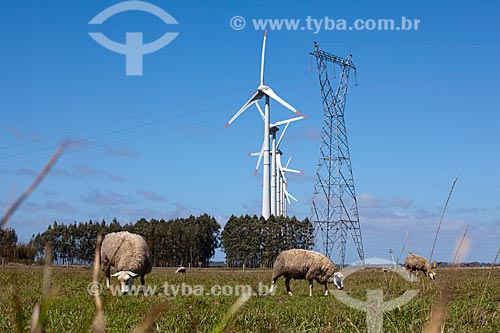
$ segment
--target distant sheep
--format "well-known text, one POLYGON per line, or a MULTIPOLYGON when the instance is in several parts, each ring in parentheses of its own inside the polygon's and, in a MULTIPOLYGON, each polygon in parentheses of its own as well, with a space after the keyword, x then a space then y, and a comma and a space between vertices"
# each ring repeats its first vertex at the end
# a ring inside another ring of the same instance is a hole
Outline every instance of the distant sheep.
POLYGON ((437 274, 431 270, 431 266, 428 260, 424 257, 414 254, 409 254, 405 260, 405 267, 408 271, 410 279, 413 271, 418 278, 418 271, 422 271, 425 277, 429 276, 434 281, 437 274))
POLYGON ((110 289, 110 276, 115 276, 117 277, 121 284, 122 293, 127 293, 130 291, 136 276, 140 276, 141 285, 144 291, 145 280, 144 276, 152 271, 152 263, 150 257, 150 251, 143 237, 126 231, 111 233, 105 236, 101 246, 101 263, 103 271, 106 277, 106 286, 110 289), (110 275, 110 266, 116 267, 117 273, 110 275))
POLYGON ((180 266, 180 268, 179 266, 175 272, 176 274, 179 273, 186 274, 186 268, 182 266, 180 266))
POLYGON ((315 251, 298 249, 284 250, 279 254, 274 262, 272 284, 269 293, 273 293, 276 281, 279 277, 284 276, 286 289, 289 295, 293 295, 289 284, 291 279, 305 279, 309 281, 309 296, 312 296, 313 284, 314 279, 320 284, 324 285, 325 295, 328 295, 328 291, 327 282, 334 283, 340 291, 343 289, 343 280, 344 276, 342 274, 331 260, 325 256, 315 251))

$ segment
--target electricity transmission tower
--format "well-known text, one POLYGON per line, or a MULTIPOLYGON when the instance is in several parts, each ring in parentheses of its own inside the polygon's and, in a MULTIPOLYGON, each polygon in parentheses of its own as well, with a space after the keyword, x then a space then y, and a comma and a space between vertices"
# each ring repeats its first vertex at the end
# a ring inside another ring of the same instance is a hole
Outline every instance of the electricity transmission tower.
POLYGON ((364 255, 355 190, 344 117, 346 99, 350 69, 356 70, 350 55, 345 59, 323 51, 315 41, 314 50, 311 54, 316 58, 324 111, 324 122, 322 128, 322 134, 317 172, 317 179, 315 183, 312 204, 311 220, 317 232, 321 231, 324 249, 326 256, 331 257, 333 253, 333 248, 336 244, 339 251, 340 266, 344 267, 347 237, 351 234, 360 259, 364 265, 364 255), (328 73, 328 62, 332 63, 335 79, 335 65, 340 66, 340 76, 338 85, 334 91, 328 73))

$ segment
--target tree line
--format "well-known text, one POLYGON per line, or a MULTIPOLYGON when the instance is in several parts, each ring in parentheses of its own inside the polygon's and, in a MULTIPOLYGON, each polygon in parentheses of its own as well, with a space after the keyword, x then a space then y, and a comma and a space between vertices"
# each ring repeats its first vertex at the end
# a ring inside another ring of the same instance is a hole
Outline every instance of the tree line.
POLYGON ((45 255, 46 244, 50 244, 53 263, 66 265, 81 264, 91 264, 94 258, 97 237, 111 232, 126 231, 143 235, 150 249, 154 266, 208 266, 217 248, 221 246, 226 255, 227 265, 231 267, 270 267, 278 253, 282 250, 292 248, 311 248, 313 244, 313 228, 308 219, 300 221, 293 217, 271 217, 267 220, 253 216, 230 217, 221 233, 221 226, 215 219, 207 214, 203 214, 197 217, 179 218, 169 220, 159 219, 140 219, 135 222, 122 225, 114 218, 109 224, 105 220, 63 224, 55 221, 44 231, 33 236, 28 243, 19 243, 14 229, 0 229, 0 256, 3 261, 26 263, 42 262, 45 255))
POLYGON ((32 236, 31 240, 26 244, 16 244, 17 236, 13 229, 2 230, 0 234, 0 249, 2 258, 15 262, 28 263, 42 261, 45 255, 45 246, 49 243, 52 250, 52 259, 54 263, 67 265, 76 264, 90 264, 94 258, 98 234, 104 235, 111 232, 126 231, 142 235, 145 239, 150 249, 154 266, 176 266, 181 265, 206 266, 215 253, 216 249, 219 245, 220 226, 215 219, 205 213, 197 217, 179 218, 170 220, 158 219, 147 220, 143 218, 133 223, 129 223, 122 226, 115 218, 111 223, 94 221, 66 224, 62 224, 55 221, 43 232, 32 236), (27 251, 19 251, 25 247, 27 251))
POLYGON ((268 219, 260 218, 254 215, 253 218, 247 215, 242 217, 231 216, 227 222, 221 234, 221 244, 226 255, 226 262, 229 267, 240 267, 244 265, 247 267, 271 267, 276 257, 281 251, 294 248, 311 249, 314 244, 314 229, 311 222, 307 218, 301 222, 294 217, 272 216, 268 219))

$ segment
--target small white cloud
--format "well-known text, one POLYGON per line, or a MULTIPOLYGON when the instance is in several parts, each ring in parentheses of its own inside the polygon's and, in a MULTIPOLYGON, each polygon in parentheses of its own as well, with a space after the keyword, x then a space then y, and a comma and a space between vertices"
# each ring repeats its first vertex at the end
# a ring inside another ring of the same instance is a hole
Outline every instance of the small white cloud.
POLYGON ((109 191, 105 192, 95 189, 92 190, 81 197, 82 200, 88 203, 99 206, 103 206, 113 208, 113 206, 121 205, 128 204, 126 205, 133 203, 133 201, 127 197, 121 194, 109 191))
POLYGON ((48 200, 45 204, 45 208, 50 209, 62 214, 74 214, 78 212, 78 209, 67 203, 68 202, 60 201, 48 200))
POLYGON ((392 198, 389 202, 389 205, 396 207, 407 208, 412 207, 414 203, 414 201, 410 199, 401 198, 395 197, 396 198, 392 198))
POLYGON ((366 208, 381 208, 381 205, 378 199, 377 199, 373 196, 365 192, 360 194, 359 194, 357 199, 358 205, 359 207, 366 208))
POLYGON ((151 201, 160 202, 164 202, 165 200, 166 199, 162 196, 158 194, 151 191, 136 189, 136 193, 140 195, 146 199, 151 201))

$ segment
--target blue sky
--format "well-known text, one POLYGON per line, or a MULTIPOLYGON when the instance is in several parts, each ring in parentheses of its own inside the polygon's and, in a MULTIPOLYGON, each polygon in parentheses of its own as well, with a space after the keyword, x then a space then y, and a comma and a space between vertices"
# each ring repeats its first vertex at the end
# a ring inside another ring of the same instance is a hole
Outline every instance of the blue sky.
MULTIPOLYGON (((246 155, 261 148, 262 122, 255 109, 249 109, 226 130, 224 125, 258 87, 262 31, 253 26, 252 19, 333 19, 352 23, 357 19, 419 19, 419 30, 406 31, 328 30, 269 30, 266 54, 266 81, 279 95, 310 118, 290 125, 282 147, 286 157, 293 153, 292 165, 305 174, 289 177, 289 191, 301 201, 289 208, 289 213, 301 218, 309 217, 323 112, 316 70, 310 71, 310 53, 316 40, 324 50, 340 56, 353 55, 359 86, 350 85, 347 98, 346 119, 366 257, 387 257, 391 247, 398 255, 409 234, 412 251, 428 256, 442 209, 454 178, 460 175, 444 219, 434 258, 449 262, 453 257, 455 244, 469 225, 470 250, 464 260, 492 261, 500 244, 500 178, 499 53, 500 5, 495 2, 422 1, 417 4, 383 1, 258 2, 150 1, 175 17, 179 25, 167 25, 151 14, 137 11, 118 14, 97 27, 87 24, 96 14, 120 1, 3 1, 0 5, 1 78, 0 83, 0 210, 4 210, 29 184, 64 138, 74 142, 39 188, 9 221, 24 242, 56 220, 60 222, 118 219, 122 224, 142 218, 170 218, 209 213, 223 225, 230 215, 261 214, 261 173, 254 177, 255 158, 246 155), (155 41, 166 32, 179 32, 179 36, 163 49, 143 57, 143 76, 125 76, 125 56, 103 48, 87 34, 100 31, 111 39, 123 44, 126 32, 143 32, 145 42, 155 41), (241 30, 231 29, 230 21, 233 16, 245 17, 247 25, 241 30)), ((272 122, 288 118, 292 113, 272 104, 272 122)), ((352 244, 348 242, 347 262, 356 260, 352 244)))

